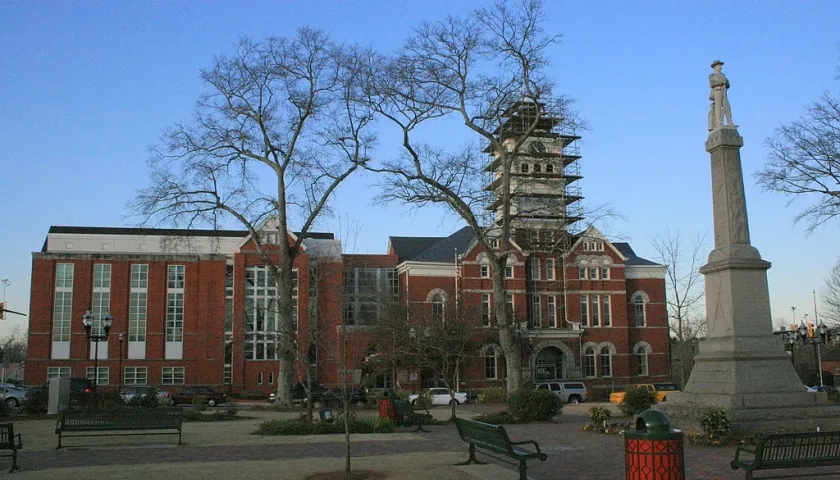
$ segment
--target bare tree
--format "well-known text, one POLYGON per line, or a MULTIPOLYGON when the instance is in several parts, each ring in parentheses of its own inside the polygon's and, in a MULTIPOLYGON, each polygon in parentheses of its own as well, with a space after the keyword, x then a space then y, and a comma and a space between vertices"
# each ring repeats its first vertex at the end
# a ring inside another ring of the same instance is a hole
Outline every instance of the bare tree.
POLYGON ((20 326, 15 326, 10 334, 0 341, 4 352, 4 361, 8 363, 19 363, 26 360, 27 350, 27 332, 23 330, 20 326))
POLYGON ((769 156, 762 170, 755 175, 758 184, 765 190, 785 194, 793 201, 803 199, 811 203, 795 216, 795 222, 806 222, 808 233, 840 215, 840 97, 825 92, 820 100, 808 106, 806 113, 798 119, 779 128, 765 143, 770 150, 769 156))
POLYGON ((687 242, 681 236, 679 232, 671 232, 667 227, 664 232, 652 238, 651 242, 657 253, 657 261, 666 266, 666 302, 668 311, 670 330, 674 340, 673 345, 676 349, 675 356, 680 366, 679 379, 683 386, 690 375, 699 338, 704 335, 706 325, 705 316, 702 311, 705 297, 705 286, 703 277, 699 271, 703 258, 702 253, 705 241, 699 234, 687 242))
POLYGON ((214 229, 231 222, 247 229, 276 286, 275 307, 279 312, 278 341, 279 368, 277 402, 290 407, 294 357, 296 353, 296 328, 293 315, 294 259, 300 254, 302 242, 316 221, 328 211, 328 200, 339 184, 367 160, 366 151, 375 139, 367 131, 373 115, 366 103, 360 101, 361 86, 367 83, 364 53, 333 43, 322 31, 301 28, 293 38, 270 37, 262 41, 240 40, 233 55, 216 57, 213 67, 200 73, 210 91, 200 97, 192 124, 177 124, 162 135, 161 144, 153 149, 151 186, 140 191, 132 206, 147 222, 170 223, 188 227, 210 224, 214 229), (290 224, 300 225, 298 238, 289 241, 290 224))
POLYGON ((474 309, 448 302, 444 309, 444 315, 438 319, 424 309, 407 311, 405 306, 393 305, 388 316, 379 320, 376 325, 375 335, 379 346, 388 346, 381 350, 379 362, 384 365, 397 365, 410 369, 429 371, 450 390, 451 420, 455 420, 457 403, 455 395, 459 388, 458 379, 462 368, 477 356, 482 346, 490 340, 488 329, 478 327, 476 321, 481 315, 474 309))
POLYGON ((832 321, 836 324, 840 324, 840 257, 829 273, 825 280, 825 284, 821 293, 823 306, 822 318, 832 321))
POLYGON ((518 210, 513 207, 520 185, 513 179, 512 170, 517 157, 524 154, 530 138, 538 128, 554 128, 559 122, 570 127, 576 123, 567 98, 554 94, 552 82, 542 72, 548 63, 547 50, 559 42, 559 37, 543 33, 544 14, 540 0, 523 0, 515 2, 498 1, 490 7, 476 10, 466 17, 450 17, 438 23, 421 23, 395 56, 376 60, 373 68, 382 73, 368 88, 369 95, 379 114, 398 129, 403 150, 398 158, 367 168, 385 174, 380 200, 402 202, 417 208, 439 203, 463 219, 473 231, 491 266, 494 309, 498 336, 506 361, 508 391, 516 391, 521 385, 521 349, 515 333, 515 321, 506 313, 504 272, 507 259, 514 251, 515 217, 528 209, 565 208, 565 205, 530 205, 517 201, 518 210), (442 122, 463 122, 471 139, 461 148, 449 149, 423 140, 423 126, 442 122))

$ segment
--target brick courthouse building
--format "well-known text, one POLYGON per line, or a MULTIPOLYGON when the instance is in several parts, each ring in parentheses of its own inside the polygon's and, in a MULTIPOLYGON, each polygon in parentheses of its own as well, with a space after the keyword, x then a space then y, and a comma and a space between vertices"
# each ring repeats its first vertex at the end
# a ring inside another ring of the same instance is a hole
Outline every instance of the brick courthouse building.
MULTIPOLYGON (((51 227, 42 251, 34 253, 26 378, 29 384, 41 384, 54 376, 88 376, 104 387, 134 384, 173 385, 208 385, 243 393, 275 391, 277 317, 271 306, 274 287, 247 232, 85 227, 51 227), (99 344, 98 372, 94 372, 94 346, 86 338, 81 318, 88 309, 94 316, 93 334, 102 332, 101 321, 107 313, 114 318, 108 339, 99 344)), ((552 132, 557 120, 545 118, 526 146, 529 153, 517 158, 513 173, 514 252, 505 268, 507 303, 515 315, 523 349, 523 379, 582 379, 596 398, 604 398, 614 386, 670 380, 669 333, 665 302, 664 266, 638 257, 627 243, 612 243, 593 227, 573 236, 568 227, 581 219, 573 208, 579 200, 576 135, 552 132)), ((411 390, 432 380, 408 371, 371 372, 364 365, 375 350, 368 322, 384 313, 383 295, 398 299, 410 308, 442 315, 456 297, 474 307, 476 327, 494 328, 490 267, 469 227, 445 237, 390 237, 387 252, 377 255, 344 255, 339 241, 330 233, 311 233, 303 240, 304 252, 295 259, 298 338, 301 362, 296 374, 303 379, 308 367, 322 385, 335 384, 338 377, 336 359, 346 351, 355 382, 390 388, 395 380, 411 390)), ((462 389, 504 385, 504 359, 498 346, 490 342, 459 373, 462 389)), ((487 191, 498 193, 500 172, 496 161, 489 162, 487 191)), ((264 227, 269 244, 280 243, 275 230, 269 224, 264 227)), ((527 117, 528 105, 519 105, 519 115, 527 117)), ((497 201, 488 208, 501 214, 497 201)))

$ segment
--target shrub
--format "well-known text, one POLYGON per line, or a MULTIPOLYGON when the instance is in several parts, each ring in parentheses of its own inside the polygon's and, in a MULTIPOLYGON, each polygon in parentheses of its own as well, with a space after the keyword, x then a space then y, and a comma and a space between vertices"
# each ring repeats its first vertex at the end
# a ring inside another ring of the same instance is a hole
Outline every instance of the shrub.
POLYGON ((478 396, 480 403, 503 403, 506 398, 506 390, 503 388, 486 388, 479 391, 478 396))
POLYGON ((195 406, 196 410, 200 412, 205 411, 208 399, 204 396, 199 395, 192 398, 192 405, 195 406))
POLYGON ((517 419, 522 422, 545 421, 549 420, 561 413, 563 405, 562 401, 559 396, 547 390, 521 389, 508 395, 508 404, 510 413, 517 419))
POLYGON ((606 407, 595 406, 589 408, 589 425, 591 429, 595 430, 604 428, 607 420, 611 415, 611 411, 606 407))
POLYGON ((619 406, 625 415, 636 415, 650 408, 656 401, 656 396, 655 392, 643 386, 637 385, 631 385, 626 388, 624 402, 619 406))
POLYGON ((473 418, 474 420, 486 423, 494 424, 498 425, 511 424, 515 424, 520 423, 514 416, 507 411, 501 411, 501 412, 486 414, 477 416, 473 418))
MULTIPOLYGON (((321 434, 335 434, 344 433, 344 425, 343 418, 339 417, 333 422, 308 422, 304 416, 293 419, 271 420, 262 422, 254 433, 258 435, 298 435, 321 434)), ((394 424, 386 419, 372 418, 364 418, 360 419, 351 414, 348 420, 350 432, 355 434, 366 433, 390 433, 394 431, 394 424)))
POLYGON ((183 410, 183 420, 186 422, 205 422, 228 421, 241 419, 234 410, 233 412, 226 410, 218 410, 211 414, 205 414, 199 411, 190 409, 191 410, 183 410))
POLYGON ((701 428, 710 440, 717 440, 725 436, 732 430, 728 419, 726 410, 718 407, 712 407, 704 410, 701 417, 701 428))
POLYGON ((47 412, 48 402, 48 390, 44 389, 38 389, 30 392, 27 397, 27 401, 23 405, 23 412, 30 414, 44 414, 47 412))
POLYGON ((418 397, 415 402, 415 405, 419 407, 431 407, 432 403, 430 391, 427 389, 420 392, 418 397))

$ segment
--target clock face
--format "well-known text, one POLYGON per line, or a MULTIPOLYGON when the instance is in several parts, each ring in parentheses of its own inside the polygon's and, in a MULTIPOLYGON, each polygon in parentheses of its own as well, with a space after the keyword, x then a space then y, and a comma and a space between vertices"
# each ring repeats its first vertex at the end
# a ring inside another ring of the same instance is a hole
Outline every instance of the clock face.
POLYGON ((533 154, 539 154, 544 153, 546 152, 546 148, 544 144, 542 142, 538 141, 533 141, 530 145, 530 152, 533 154))

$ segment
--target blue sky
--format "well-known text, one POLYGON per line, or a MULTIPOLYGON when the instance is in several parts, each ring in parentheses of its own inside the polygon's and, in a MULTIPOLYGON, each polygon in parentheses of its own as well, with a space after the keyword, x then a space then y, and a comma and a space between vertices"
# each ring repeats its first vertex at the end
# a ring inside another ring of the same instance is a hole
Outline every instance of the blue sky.
MULTIPOLYGON (((577 99, 577 107, 590 126, 582 141, 582 189, 590 204, 607 203, 624 214, 628 221, 608 225, 604 232, 630 242, 640 256, 654 256, 649 239, 667 227, 688 237, 705 232, 711 244, 711 198, 708 157, 705 148, 709 63, 719 57, 732 84, 730 94, 733 116, 745 141, 742 153, 753 244, 773 266, 768 272, 773 319, 791 320, 790 306, 797 306, 797 317, 813 310, 812 296, 838 257, 838 222, 805 236, 804 228, 791 223, 797 206, 787 207, 785 198, 759 191, 751 177, 767 157, 763 142, 782 123, 794 119, 825 90, 838 91, 840 1, 793 2, 780 0, 724 2, 626 1, 548 2, 546 29, 564 35, 563 43, 551 49, 551 70, 559 90, 577 99)), ((239 37, 291 36, 298 26, 326 29, 333 38, 386 50, 395 48, 417 22, 465 12, 486 2, 402 1, 379 2, 311 0, 307 2, 182 2, 4 1, 0 7, 0 259, 0 279, 8 278, 7 307, 28 313, 31 253, 40 249, 50 225, 121 226, 133 223, 125 206, 148 181, 147 148, 167 125, 189 119, 198 95, 203 91, 198 70, 210 67, 214 54, 228 54, 239 37)), ((362 227, 350 249, 357 253, 384 253, 389 235, 447 235, 460 226, 459 220, 435 209, 415 213, 402 206, 376 206, 369 203, 371 176, 359 176, 342 187, 334 203, 339 217, 322 222, 320 229, 342 233, 349 221, 362 227)), ((383 135, 376 155, 387 156, 396 151, 393 138, 383 135)), ((469 137, 465 129, 453 128, 440 141, 452 144, 469 137)), ((25 321, 11 315, 0 327, 0 337, 25 321)))

